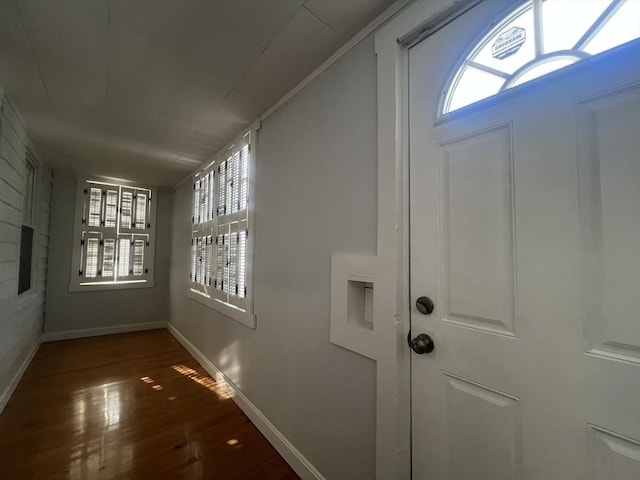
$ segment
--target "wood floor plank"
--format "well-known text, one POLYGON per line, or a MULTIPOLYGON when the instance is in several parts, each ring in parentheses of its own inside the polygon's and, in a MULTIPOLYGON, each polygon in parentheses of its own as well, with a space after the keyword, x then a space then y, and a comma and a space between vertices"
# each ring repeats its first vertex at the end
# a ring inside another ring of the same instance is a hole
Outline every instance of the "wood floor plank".
POLYGON ((299 478, 230 398, 230 393, 224 384, 212 378, 165 329, 42 344, 0 418, 0 480, 41 479, 64 480, 85 479, 184 479, 291 480, 299 478))

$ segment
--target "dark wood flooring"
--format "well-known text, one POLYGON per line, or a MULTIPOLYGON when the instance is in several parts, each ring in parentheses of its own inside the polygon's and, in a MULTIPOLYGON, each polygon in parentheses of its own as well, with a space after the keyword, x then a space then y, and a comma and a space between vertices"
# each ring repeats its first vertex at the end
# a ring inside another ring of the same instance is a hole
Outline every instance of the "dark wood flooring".
POLYGON ((42 345, 0 418, 0 480, 47 479, 240 479, 244 480, 297 479, 296 475, 231 399, 224 384, 212 378, 166 330, 149 331, 48 343, 42 345))

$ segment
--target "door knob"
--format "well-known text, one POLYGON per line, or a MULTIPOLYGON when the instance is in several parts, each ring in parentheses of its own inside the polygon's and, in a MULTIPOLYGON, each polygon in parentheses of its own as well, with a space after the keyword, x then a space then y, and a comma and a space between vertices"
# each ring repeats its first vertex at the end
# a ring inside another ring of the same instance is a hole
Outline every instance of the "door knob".
POLYGON ((416 301, 416 307, 420 313, 424 315, 428 315, 432 313, 434 309, 434 304, 432 300, 426 296, 420 296, 416 301))
POLYGON ((433 340, 429 335, 422 333, 424 334, 420 334, 410 341, 410 345, 413 351, 418 354, 422 354, 429 353, 433 351, 435 347, 433 340))

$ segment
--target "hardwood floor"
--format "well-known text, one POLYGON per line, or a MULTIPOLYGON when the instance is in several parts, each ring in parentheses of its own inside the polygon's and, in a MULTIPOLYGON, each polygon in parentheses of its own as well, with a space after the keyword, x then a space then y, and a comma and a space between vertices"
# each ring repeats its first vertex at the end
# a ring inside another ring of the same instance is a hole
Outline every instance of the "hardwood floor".
POLYGON ((298 479, 296 475, 229 397, 224 385, 210 378, 206 372, 166 330, 149 331, 43 344, 28 369, 0 418, 0 480, 45 479, 261 479, 298 479))

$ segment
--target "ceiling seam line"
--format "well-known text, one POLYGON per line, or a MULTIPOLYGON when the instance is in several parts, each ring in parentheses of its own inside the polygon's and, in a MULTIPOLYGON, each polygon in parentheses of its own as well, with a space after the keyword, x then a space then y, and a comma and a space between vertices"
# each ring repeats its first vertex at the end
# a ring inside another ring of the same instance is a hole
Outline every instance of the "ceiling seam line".
POLYGON ((32 43, 24 22, 23 15, 19 5, 17 1, 14 1, 14 4, 17 10, 21 26, 29 47, 33 61, 36 67, 37 72, 48 103, 49 110, 58 128, 60 128, 60 123, 58 119, 52 106, 52 100, 43 75, 41 69, 40 65, 36 57, 32 43))
MULTIPOLYGON (((189 143, 185 141, 185 144, 176 154, 172 159, 171 162, 174 163, 179 163, 179 160, 186 151, 188 147, 189 143)), ((189 141, 193 141, 201 132, 202 131, 198 128, 197 132, 193 134, 191 139, 189 141)))
POLYGON ((238 82, 234 85, 231 88, 225 95, 220 105, 223 105, 226 101, 239 86, 242 82, 247 76, 252 69, 260 58, 266 53, 275 41, 282 33, 286 27, 292 20, 296 15, 301 8, 305 8, 304 5, 300 5, 294 10, 292 14, 283 25, 283 27, 279 30, 277 34, 273 36, 271 40, 257 56, 253 62, 249 66, 242 74, 238 79, 238 82))
POLYGON ((313 17, 319 22, 327 28, 334 33, 339 33, 335 30, 327 23, 322 19, 306 6, 306 4, 303 4, 302 8, 306 10, 313 17))
MULTIPOLYGON (((404 10, 413 0, 395 0, 395 2, 371 22, 348 40, 325 61, 291 89, 263 113, 256 118, 254 122, 261 122, 272 114, 310 83, 357 45, 373 32, 385 24, 399 12, 404 10)), ((172 191, 176 191, 180 186, 193 177, 201 168, 199 166, 172 187, 172 191)), ((218 149, 210 158, 222 152, 218 149)), ((466 0, 478 2, 483 0, 466 0)), ((252 125, 252 122, 247 125, 252 125)))
POLYGON ((109 105, 109 73, 110 57, 111 19, 111 0, 108 0, 107 9, 106 53, 105 72, 105 81, 104 104, 104 113, 103 146, 104 154, 107 155, 107 129, 109 105))

